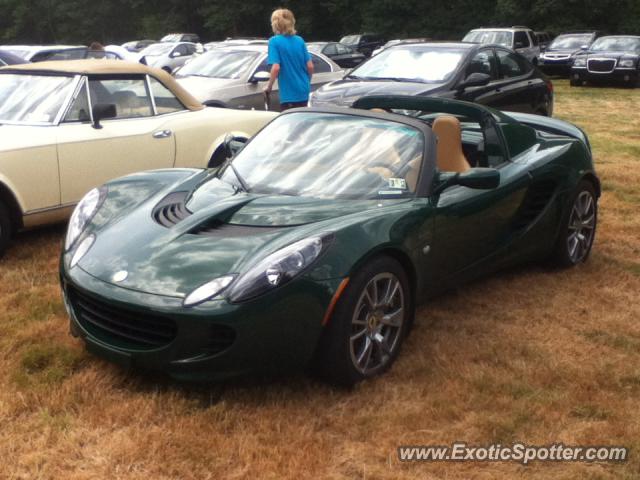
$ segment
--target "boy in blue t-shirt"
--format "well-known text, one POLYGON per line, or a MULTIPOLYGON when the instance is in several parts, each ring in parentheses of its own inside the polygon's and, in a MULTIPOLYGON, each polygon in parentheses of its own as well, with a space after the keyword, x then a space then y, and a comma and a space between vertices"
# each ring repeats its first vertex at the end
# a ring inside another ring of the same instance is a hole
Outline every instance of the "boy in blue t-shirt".
POLYGON ((265 93, 270 93, 277 78, 279 83, 279 91, 281 110, 298 107, 306 106, 310 92, 310 82, 313 71, 313 64, 303 39, 295 33, 295 19, 291 11, 287 9, 279 9, 274 11, 271 17, 272 28, 275 35, 269 40, 267 61, 271 66, 271 74, 268 83, 264 89, 265 93))

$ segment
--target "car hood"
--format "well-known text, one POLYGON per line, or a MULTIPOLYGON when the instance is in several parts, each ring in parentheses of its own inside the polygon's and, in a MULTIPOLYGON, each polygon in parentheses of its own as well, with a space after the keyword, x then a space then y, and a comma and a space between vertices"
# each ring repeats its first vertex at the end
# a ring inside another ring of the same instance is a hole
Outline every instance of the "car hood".
POLYGON ((371 95, 422 95, 433 92, 441 88, 443 84, 431 84, 407 82, 389 81, 375 81, 351 79, 345 79, 333 82, 322 87, 313 94, 312 106, 321 106, 323 103, 342 106, 350 106, 358 99, 364 96, 371 95))
POLYGON ((619 60, 622 58, 638 58, 638 55, 630 53, 617 51, 589 51, 585 54, 590 58, 609 58, 619 60))
POLYGON ((310 235, 331 231, 332 221, 336 218, 377 208, 378 200, 334 200, 235 193, 221 186, 220 191, 200 197, 193 197, 187 204, 192 214, 170 227, 161 226, 153 217, 158 205, 163 199, 157 198, 143 205, 115 223, 97 232, 95 242, 87 255, 79 261, 79 266, 89 274, 103 281, 141 292, 182 298, 201 285, 223 275, 242 273, 265 256, 310 235), (127 278, 117 283, 113 280, 115 272, 127 271, 127 278))
POLYGON ((208 77, 190 76, 185 76, 176 78, 178 83, 194 96, 198 101, 203 102, 212 99, 210 95, 214 92, 226 87, 234 86, 239 80, 235 79, 225 79, 208 77))

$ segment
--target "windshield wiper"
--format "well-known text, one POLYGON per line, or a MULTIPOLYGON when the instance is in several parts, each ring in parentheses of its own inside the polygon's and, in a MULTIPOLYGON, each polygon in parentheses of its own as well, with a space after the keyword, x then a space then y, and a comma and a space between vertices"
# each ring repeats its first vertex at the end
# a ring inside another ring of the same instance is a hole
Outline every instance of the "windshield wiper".
POLYGON ((244 179, 243 178, 232 163, 229 163, 229 165, 240 184, 241 190, 248 193, 249 189, 244 179))
POLYGON ((414 78, 392 77, 361 77, 366 80, 377 81, 391 81, 402 82, 423 83, 429 83, 419 78, 414 78))

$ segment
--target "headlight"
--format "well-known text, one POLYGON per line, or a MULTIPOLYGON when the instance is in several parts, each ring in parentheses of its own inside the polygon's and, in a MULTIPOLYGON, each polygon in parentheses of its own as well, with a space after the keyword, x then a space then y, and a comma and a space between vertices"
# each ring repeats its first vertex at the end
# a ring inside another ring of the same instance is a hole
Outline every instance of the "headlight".
POLYGON ((76 207, 71 217, 68 228, 65 243, 65 251, 69 251, 86 226, 91 220, 106 197, 106 186, 99 189, 93 189, 83 197, 76 207))
POLYGON ((622 68, 633 68, 634 66, 635 61, 632 59, 623 59, 619 62, 618 66, 622 68))
POLYGON ((333 235, 327 235, 322 237, 318 236, 309 238, 292 244, 277 251, 267 257, 245 273, 234 283, 228 299, 233 303, 241 302, 251 299, 288 282, 306 269, 323 253, 333 240, 333 235))
POLYGON ((582 67, 586 66, 586 59, 584 58, 576 58, 574 61, 573 66, 578 67, 582 67))
POLYGON ((96 238, 95 235, 89 235, 80 243, 73 256, 70 264, 69 268, 73 268, 86 254, 94 243, 96 238))
POLYGON ((197 305, 213 298, 217 296, 225 290, 236 276, 230 275, 217 278, 197 288, 186 297, 183 303, 184 307, 189 307, 197 305))

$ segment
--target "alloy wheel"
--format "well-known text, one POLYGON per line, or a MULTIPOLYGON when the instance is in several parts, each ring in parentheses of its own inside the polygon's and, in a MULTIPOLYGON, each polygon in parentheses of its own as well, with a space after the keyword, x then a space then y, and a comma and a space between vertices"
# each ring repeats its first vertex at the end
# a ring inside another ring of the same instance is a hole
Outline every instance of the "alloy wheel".
POLYGON ((591 248, 594 236, 596 221, 596 210, 595 201, 592 195, 589 191, 582 191, 576 198, 571 213, 568 226, 567 247, 570 260, 575 264, 585 259, 591 248))

